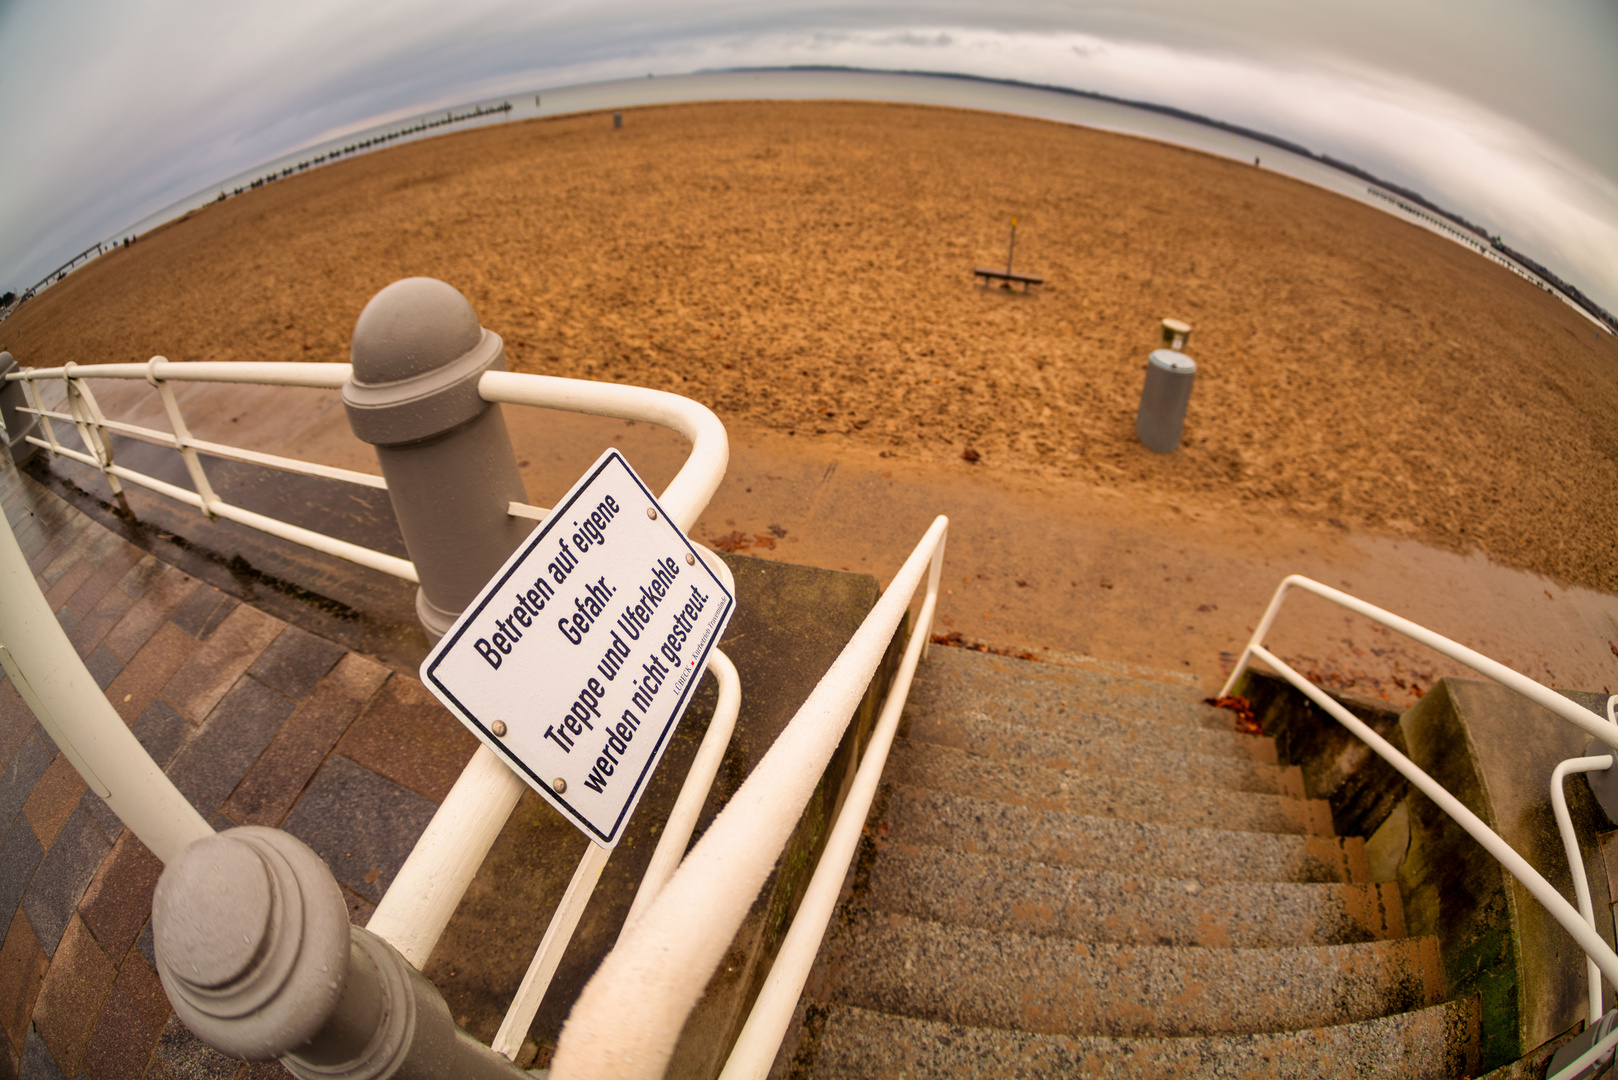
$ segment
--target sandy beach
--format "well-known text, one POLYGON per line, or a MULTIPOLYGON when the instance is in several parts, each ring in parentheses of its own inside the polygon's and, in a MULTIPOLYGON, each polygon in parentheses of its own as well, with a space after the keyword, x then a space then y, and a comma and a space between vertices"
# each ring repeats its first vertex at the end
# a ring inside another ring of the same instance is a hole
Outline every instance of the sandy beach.
POLYGON ((1071 491, 1097 488, 1164 511, 1266 517, 1392 541, 1410 539, 1608 593, 1617 592, 1618 346, 1557 300, 1465 249, 1373 209, 1255 168, 1152 142, 1034 120, 951 109, 855 103, 725 103, 626 110, 622 131, 604 113, 513 123, 404 145, 312 171, 203 209, 79 270, 0 323, 0 345, 31 366, 138 360, 345 360, 352 323, 373 292, 403 275, 438 276, 465 292, 518 371, 607 379, 673 390, 712 405, 733 431, 815 442, 817 454, 845 447, 982 480, 996 473, 1071 491), (1179 453, 1153 455, 1132 434, 1143 366, 1164 315, 1189 320, 1199 375, 1179 453), (1019 217, 1016 266, 1048 281, 1028 296, 978 287, 971 267, 1004 261, 1011 217, 1019 217))

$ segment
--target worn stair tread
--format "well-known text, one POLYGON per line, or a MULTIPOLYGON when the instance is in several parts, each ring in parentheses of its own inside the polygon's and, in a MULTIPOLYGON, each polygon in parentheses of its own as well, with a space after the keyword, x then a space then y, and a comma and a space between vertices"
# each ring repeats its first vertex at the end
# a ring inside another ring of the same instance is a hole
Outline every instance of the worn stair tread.
POLYGON ((1149 768, 1158 775, 1179 777, 1179 781, 1196 786, 1305 798, 1302 768, 1274 764, 1230 753, 1231 743, 1242 735, 1167 728, 1154 724, 1117 721, 1081 724, 1061 733, 974 711, 951 718, 923 715, 911 716, 903 732, 912 743, 942 746, 1000 760, 1057 769, 1128 776, 1149 768))
POLYGON ((1232 731, 1232 714, 1203 703, 1206 695, 1200 690, 1137 680, 1071 678, 1063 669, 1048 665, 997 657, 993 659, 1020 666, 1010 670, 981 660, 982 654, 969 654, 980 659, 963 659, 935 649, 911 693, 917 706, 945 713, 995 703, 1010 709, 1063 709, 1152 719, 1176 725, 1232 731))
POLYGON ((1111 943, 1214 948, 1265 948, 1353 943, 1404 937, 1403 914, 1396 884, 1235 882, 1159 877, 1047 865, 891 841, 881 844, 871 867, 866 904, 874 910, 977 929, 1111 943))
POLYGON ((1011 714, 1070 716, 1082 720, 1096 715, 1147 720, 1168 726, 1211 731, 1234 731, 1234 714, 1196 701, 1165 699, 1158 696, 1135 695, 1109 690, 1097 690, 1035 680, 1006 678, 995 680, 973 680, 967 684, 918 682, 912 698, 915 709, 947 714, 965 711, 998 709, 1011 714))
POLYGON ((1121 689, 1137 694, 1155 694, 1171 699, 1198 700, 1207 696, 1200 678, 1189 673, 1055 652, 1041 652, 1032 660, 967 649, 930 649, 926 663, 933 666, 936 677, 956 680, 1005 676, 1079 686, 1121 689))
POLYGON ((911 699, 905 707, 904 731, 934 732, 931 741, 965 745, 997 735, 999 725, 1011 725, 1037 746, 1087 745, 1098 741, 1145 748, 1175 748, 1188 752, 1275 765, 1278 760, 1273 738, 1241 733, 1226 727, 1222 729, 1166 725, 1150 719, 1111 715, 1060 705, 1047 709, 1019 709, 999 702, 942 712, 911 699))
POLYGON ((936 1021, 1046 1033, 1117 1036, 1241 1034, 1331 1026, 1439 1004, 1442 979, 1435 938, 1268 949, 1215 949, 1125 945, 991 932, 881 912, 848 920, 827 940, 825 1000, 936 1021))
POLYGON ((1331 835, 1333 830, 1328 802, 1189 785, 1166 766, 1161 780, 1053 769, 987 758, 949 747, 916 743, 902 738, 895 741, 886 772, 893 782, 1043 809, 1191 827, 1225 828, 1243 831, 1331 835))
POLYGON ((1149 1077, 1182 1080, 1232 1076, 1292 1080, 1339 1077, 1366 1080, 1442 1080, 1470 1073, 1466 1052, 1471 1016, 1466 1006, 1449 1003, 1358 1022, 1294 1031, 1233 1036, 1153 1037, 1118 1038, 1040 1034, 936 1022, 841 1005, 816 1006, 815 1038, 801 1050, 790 1075, 796 1080, 838 1080, 874 1077, 950 1077, 959 1080, 1057 1080, 1149 1077))
POLYGON ((1203 881, 1364 882, 1369 879, 1363 839, 1197 828, 1130 821, 1011 804, 990 799, 895 784, 875 825, 876 831, 899 841, 1035 862, 1163 877, 1189 877, 1203 881))

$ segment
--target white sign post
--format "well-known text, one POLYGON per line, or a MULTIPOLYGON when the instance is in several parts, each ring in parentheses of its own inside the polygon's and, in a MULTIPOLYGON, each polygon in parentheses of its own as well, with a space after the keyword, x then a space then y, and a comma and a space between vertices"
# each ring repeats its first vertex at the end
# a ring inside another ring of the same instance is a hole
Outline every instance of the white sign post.
POLYGON ((421 664, 422 682, 477 736, 598 845, 614 848, 692 695, 709 653, 728 626, 736 601, 617 450, 610 449, 593 465, 510 558, 421 664))

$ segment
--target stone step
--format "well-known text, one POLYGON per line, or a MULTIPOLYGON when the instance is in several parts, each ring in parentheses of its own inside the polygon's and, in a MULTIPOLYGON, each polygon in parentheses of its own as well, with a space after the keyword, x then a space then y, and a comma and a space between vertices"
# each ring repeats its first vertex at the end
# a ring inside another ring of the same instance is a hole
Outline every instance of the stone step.
POLYGON ((1005 658, 954 650, 936 649, 919 671, 911 696, 918 708, 945 715, 972 709, 988 711, 992 706, 1011 711, 1052 709, 1152 719, 1165 723, 1227 731, 1233 730, 1233 714, 1204 704, 1202 690, 1139 680, 1089 679, 1055 666, 1005 658))
POLYGON ((1369 875, 1363 839, 1191 828, 1084 815, 896 784, 889 789, 885 805, 873 821, 873 832, 901 842, 1033 862, 1147 876, 1215 881, 1282 882, 1367 882, 1369 875))
POLYGON ((1179 780, 1172 768, 1164 768, 1161 781, 1056 769, 995 760, 945 746, 919 744, 907 739, 895 741, 885 773, 893 783, 926 788, 1032 808, 1186 827, 1329 836, 1333 831, 1329 804, 1323 801, 1192 786, 1179 780))
POLYGON ((1435 938, 1271 949, 1218 949, 1123 945, 993 932, 874 912, 841 925, 826 944, 825 1001, 940 1022, 1053 1034, 1123 1036, 1233 1035, 1314 1028, 1362 1021, 1441 1003, 1442 972, 1435 938))
POLYGON ((957 681, 1000 676, 1031 679, 1075 686, 1117 690, 1138 695, 1158 695, 1168 699, 1197 701, 1207 696, 1200 679, 1190 674, 1052 652, 1040 654, 1038 659, 1029 660, 964 649, 935 649, 930 650, 926 663, 939 673, 938 678, 957 681))
POLYGON ((997 725, 1010 724, 1027 733, 1037 747, 1084 745, 1098 741, 1145 748, 1174 748, 1191 753, 1276 764, 1278 760, 1273 738, 1235 732, 1228 726, 1220 730, 1174 724, 1168 725, 1147 719, 1118 716, 1059 705, 1049 709, 1014 708, 996 703, 949 713, 918 705, 914 694, 906 705, 901 732, 927 740, 971 749, 973 743, 997 736, 997 725))
POLYGON ((913 743, 942 746, 1000 760, 1054 769, 1127 776, 1149 771, 1154 775, 1175 775, 1180 782, 1199 787, 1282 795, 1299 799, 1306 797, 1301 767, 1285 767, 1229 753, 1230 741, 1249 737, 1102 717, 1058 732, 974 712, 947 718, 931 715, 911 716, 902 734, 913 743))
POLYGON ((871 869, 866 903, 872 910, 976 929, 1108 943, 1213 948, 1268 948, 1355 943, 1404 937, 1403 915, 1397 885, 1205 882, 1192 878, 1165 878, 1053 866, 889 841, 881 843, 871 869))
POLYGON ((951 1024, 885 1014, 848 1005, 812 1006, 791 1076, 798 1080, 851 1080, 875 1077, 1050 1080, 1150 1077, 1183 1080, 1232 1076, 1286 1080, 1350 1077, 1360 1080, 1442 1080, 1471 1074, 1475 1059, 1472 1011, 1468 1006, 1451 1003, 1354 1023, 1269 1034, 1167 1038, 1114 1038, 1040 1034, 951 1024))

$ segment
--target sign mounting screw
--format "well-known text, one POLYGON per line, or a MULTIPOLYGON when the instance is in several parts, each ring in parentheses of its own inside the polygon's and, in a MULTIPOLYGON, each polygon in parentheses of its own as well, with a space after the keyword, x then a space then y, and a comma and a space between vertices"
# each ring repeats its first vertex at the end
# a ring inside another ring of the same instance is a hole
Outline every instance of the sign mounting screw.
POLYGON ((694 566, 697 563, 694 554, 688 552, 685 556, 686 565, 694 566))
POLYGON ((491 728, 493 734, 497 737, 504 737, 507 733, 507 726, 504 721, 498 719, 493 721, 491 728))
POLYGON ((552 786, 554 791, 559 794, 565 793, 567 789, 567 785, 565 779, 558 777, 553 781, 552 786))
POLYGON ((646 511, 648 518, 655 521, 658 516, 656 509, 649 506, 646 511))

